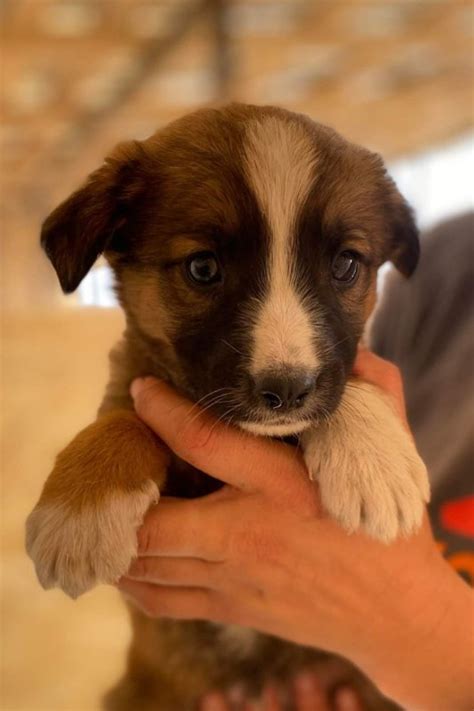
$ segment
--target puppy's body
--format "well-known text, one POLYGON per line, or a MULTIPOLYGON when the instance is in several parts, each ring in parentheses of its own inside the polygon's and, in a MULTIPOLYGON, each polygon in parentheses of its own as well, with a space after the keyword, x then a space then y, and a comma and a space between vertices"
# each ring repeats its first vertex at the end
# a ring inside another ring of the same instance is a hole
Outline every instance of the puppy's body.
MULTIPOLYGON (((368 711, 396 711, 397 707, 380 693, 355 667, 345 660, 325 652, 299 646, 246 629, 216 625, 211 623, 167 620, 153 620, 129 605, 133 636, 125 674, 119 684, 105 697, 105 709, 112 711, 196 711, 198 699, 211 689, 227 690, 239 686, 256 697, 269 679, 276 679, 290 688, 292 679, 298 671, 310 667, 317 672, 322 684, 330 692, 340 685, 349 685, 358 691, 364 709, 368 711)), ((127 386, 134 377, 151 373, 161 378, 164 374, 159 367, 156 371, 148 359, 141 361, 133 346, 133 339, 127 338, 111 352, 111 370, 113 375, 100 410, 103 414, 131 404, 127 386)), ((162 495, 195 498, 215 491, 222 484, 174 456, 167 468, 166 480, 160 488, 162 495)))
POLYGON ((105 709, 114 711, 196 711, 199 699, 211 689, 227 690, 237 688, 245 689, 248 695, 257 698, 266 682, 276 680, 289 690, 295 675, 303 669, 313 668, 330 696, 338 686, 350 686, 358 692, 365 711, 396 711, 397 706, 382 696, 366 678, 345 660, 323 652, 302 648, 268 636, 252 633, 251 644, 245 639, 231 638, 226 629, 202 622, 153 621, 130 609, 135 636, 128 657, 127 670, 123 678, 105 698, 105 709))
MULTIPOLYGON (((350 531, 363 524, 370 534, 387 541, 418 526, 427 494, 426 475, 412 443, 383 397, 368 386, 354 383, 345 388, 360 337, 375 300, 376 268, 389 258, 408 276, 417 263, 418 241, 411 214, 376 155, 348 143, 327 128, 280 109, 235 105, 221 109, 205 110, 181 119, 144 142, 122 145, 85 185, 50 216, 43 227, 43 243, 65 291, 73 291, 102 251, 115 271, 119 297, 128 319, 124 340, 111 354, 111 378, 97 421, 79 435, 60 456, 28 524, 28 547, 44 587, 58 585, 75 597, 99 582, 111 582, 125 572, 136 550, 136 529, 147 509, 162 493, 193 497, 213 490, 219 484, 174 457, 168 462, 145 426, 134 416, 128 391, 132 378, 149 374, 167 379, 192 399, 212 406, 220 417, 256 434, 283 436, 300 433, 310 475, 318 479, 325 508, 350 531)), ((108 702, 111 709, 191 710, 204 690, 243 681, 258 689, 266 675, 288 675, 321 654, 250 633, 226 632, 214 625, 151 621, 132 611, 135 632, 127 678, 108 702)))

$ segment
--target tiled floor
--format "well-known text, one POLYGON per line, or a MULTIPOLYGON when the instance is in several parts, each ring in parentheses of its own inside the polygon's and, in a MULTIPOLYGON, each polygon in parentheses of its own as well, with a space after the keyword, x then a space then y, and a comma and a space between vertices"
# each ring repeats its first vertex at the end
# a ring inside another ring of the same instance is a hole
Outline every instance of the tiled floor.
POLYGON ((107 373, 107 352, 121 330, 121 318, 118 312, 109 310, 79 309, 73 307, 41 314, 5 317, 3 338, 4 379, 2 480, 2 685, 0 707, 3 711, 94 711, 99 708, 99 696, 120 675, 129 633, 126 616, 115 589, 102 587, 74 602, 58 591, 43 591, 36 580, 32 566, 23 549, 24 521, 35 502, 53 461, 54 456, 81 427, 93 419, 107 373))

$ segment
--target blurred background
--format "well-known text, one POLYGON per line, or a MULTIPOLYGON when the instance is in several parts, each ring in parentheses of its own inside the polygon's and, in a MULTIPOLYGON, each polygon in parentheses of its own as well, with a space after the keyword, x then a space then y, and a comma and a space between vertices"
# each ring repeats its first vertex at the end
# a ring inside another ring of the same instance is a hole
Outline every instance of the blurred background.
POLYGON ((100 588, 74 603, 57 591, 42 592, 23 550, 23 526, 57 453, 78 430, 93 419, 107 375, 107 352, 120 332, 123 319, 116 308, 107 268, 99 261, 76 294, 64 298, 38 243, 40 221, 94 169, 117 141, 144 138, 175 117, 203 105, 225 100, 278 104, 333 126, 348 138, 383 154, 397 183, 415 208, 423 228, 473 205, 474 153, 472 69, 474 12, 472 3, 455 0, 7 0, 0 3, 2 25, 1 226, 2 367, 2 671, 1 708, 7 711, 95 711, 100 695, 121 672, 128 635, 126 616, 113 589, 100 588))

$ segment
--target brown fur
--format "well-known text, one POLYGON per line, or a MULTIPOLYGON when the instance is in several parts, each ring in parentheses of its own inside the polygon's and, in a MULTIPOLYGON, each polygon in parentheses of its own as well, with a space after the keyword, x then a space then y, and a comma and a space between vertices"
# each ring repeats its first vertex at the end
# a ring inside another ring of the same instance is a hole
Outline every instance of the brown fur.
POLYGON ((44 487, 39 502, 55 503, 57 501, 67 501, 72 509, 81 508, 90 496, 99 506, 102 499, 106 498, 110 491, 129 491, 139 487, 148 479, 154 479, 160 488, 164 484, 166 471, 169 461, 169 456, 163 448, 159 447, 156 438, 134 413, 126 410, 115 410, 103 416, 80 432, 74 439, 57 457, 55 466, 44 487), (93 478, 83 476, 83 472, 93 473, 93 478))

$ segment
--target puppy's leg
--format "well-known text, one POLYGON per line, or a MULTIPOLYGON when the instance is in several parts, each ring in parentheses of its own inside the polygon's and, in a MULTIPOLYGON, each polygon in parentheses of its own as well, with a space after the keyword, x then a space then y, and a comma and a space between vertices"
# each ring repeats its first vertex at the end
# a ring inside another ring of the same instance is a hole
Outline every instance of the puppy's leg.
POLYGON ((408 535, 421 525, 425 501, 429 501, 429 484, 426 469, 411 438, 385 395, 372 385, 350 380, 338 408, 328 421, 308 430, 302 437, 305 459, 311 478, 319 482, 323 506, 345 529, 352 532, 361 526, 373 537, 388 542, 401 534, 408 535))
POLYGON ((159 500, 159 487, 165 480, 167 457, 150 430, 129 410, 117 410, 104 415, 81 432, 57 458, 55 466, 45 485, 39 501, 27 521, 26 547, 34 562, 39 580, 44 588, 59 587, 74 598, 99 583, 112 583, 125 573, 137 551, 136 532, 148 508, 159 500))

